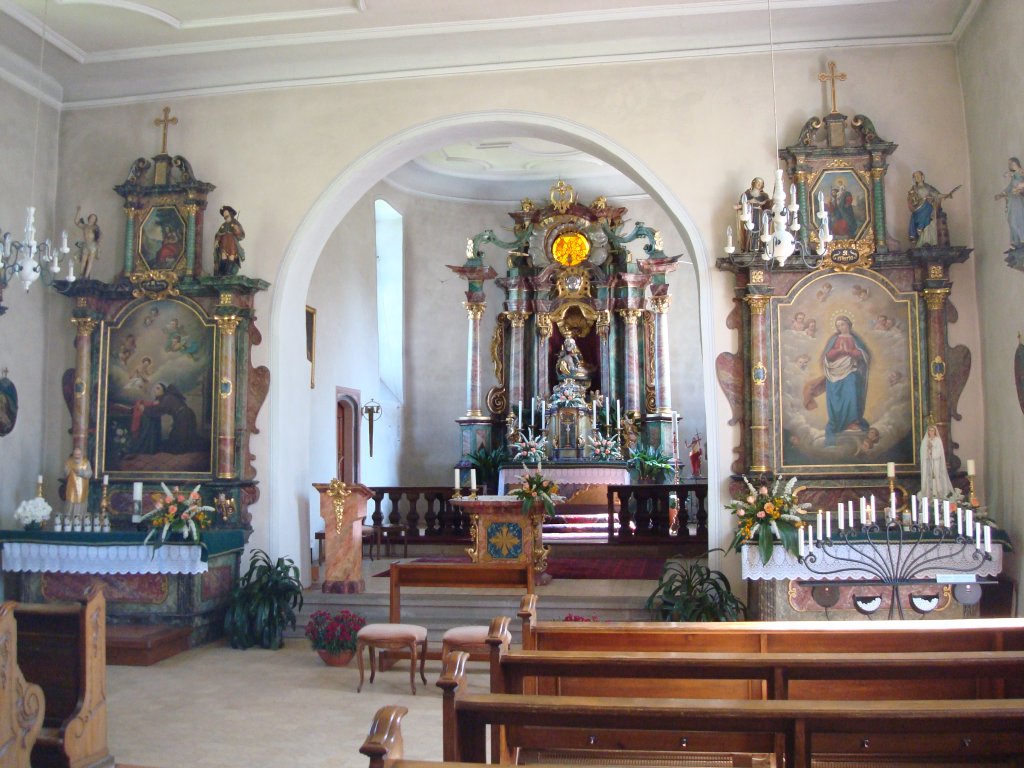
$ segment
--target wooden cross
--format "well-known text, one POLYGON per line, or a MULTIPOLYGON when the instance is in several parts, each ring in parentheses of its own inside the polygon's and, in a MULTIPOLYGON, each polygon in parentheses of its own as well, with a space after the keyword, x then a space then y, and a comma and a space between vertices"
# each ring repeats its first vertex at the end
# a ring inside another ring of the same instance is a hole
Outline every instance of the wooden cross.
POLYGON ((154 120, 154 125, 158 126, 162 126, 162 145, 161 154, 166 154, 167 148, 168 125, 175 125, 179 122, 177 117, 170 117, 171 108, 168 106, 163 107, 163 117, 154 120))
POLYGON ((846 73, 836 73, 836 65, 834 61, 830 61, 828 64, 829 73, 819 73, 819 82, 831 81, 831 101, 832 103, 831 114, 838 114, 836 92, 836 80, 845 81, 847 77, 846 73))

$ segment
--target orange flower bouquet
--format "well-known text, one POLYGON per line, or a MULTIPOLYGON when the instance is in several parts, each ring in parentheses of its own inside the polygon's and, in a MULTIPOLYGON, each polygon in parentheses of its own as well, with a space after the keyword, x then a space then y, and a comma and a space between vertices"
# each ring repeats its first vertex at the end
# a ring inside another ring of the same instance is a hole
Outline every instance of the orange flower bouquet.
POLYGON ((797 480, 794 476, 782 487, 782 477, 776 479, 770 491, 765 484, 757 489, 744 477, 749 493, 744 499, 733 500, 726 505, 737 517, 738 528, 727 551, 739 551, 744 544, 751 543, 756 539, 762 562, 767 563, 771 558, 774 544, 777 539, 787 551, 796 554, 798 550, 799 529, 805 525, 800 513, 811 505, 797 503, 794 490, 797 480))
POLYGON ((213 512, 213 507, 204 505, 199 491, 201 485, 196 485, 190 493, 177 486, 171 489, 161 482, 162 494, 153 494, 155 508, 143 516, 143 520, 149 521, 150 529, 144 543, 149 543, 159 531, 159 537, 155 544, 156 548, 161 546, 171 533, 181 534, 183 539, 198 542, 200 538, 200 531, 210 526, 212 518, 206 513, 213 512))

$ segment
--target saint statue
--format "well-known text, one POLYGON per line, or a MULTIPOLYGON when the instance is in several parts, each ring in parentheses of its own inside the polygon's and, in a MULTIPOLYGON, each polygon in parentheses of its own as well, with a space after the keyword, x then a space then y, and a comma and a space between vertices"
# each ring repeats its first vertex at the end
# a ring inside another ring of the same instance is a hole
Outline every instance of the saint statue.
POLYGON ((908 231, 908 236, 913 247, 932 246, 948 246, 948 235, 945 231, 945 225, 940 229, 937 224, 944 216, 942 209, 942 201, 952 196, 959 187, 954 188, 950 193, 942 193, 934 186, 926 182, 923 171, 915 171, 912 177, 914 182, 907 196, 909 209, 911 213, 908 231))
POLYGON ((762 177, 756 177, 751 180, 750 187, 741 196, 738 204, 734 207, 737 213, 737 219, 736 223, 739 241, 740 252, 758 252, 761 246, 760 240, 762 221, 762 213, 771 207, 771 196, 764 190, 765 183, 762 177), (744 215, 749 215, 749 221, 752 229, 747 229, 744 215))
POLYGON ((919 496, 932 499, 944 499, 952 496, 954 492, 947 470, 943 444, 935 424, 929 424, 926 434, 922 441, 920 451, 921 473, 919 496))
POLYGON ((588 379, 589 371, 578 348, 576 341, 571 335, 564 340, 556 365, 556 371, 559 380, 572 379, 588 379))
POLYGON ((1008 170, 1005 174, 1009 181, 1005 189, 995 196, 996 201, 1003 198, 1006 202, 1006 214, 1010 230, 1011 248, 1015 249, 1024 245, 1024 173, 1020 160, 1016 157, 1011 157, 1008 162, 1008 170))
POLYGON ((86 218, 81 218, 81 209, 79 205, 75 214, 76 226, 82 231, 82 240, 75 243, 79 250, 80 273, 83 278, 90 279, 94 264, 98 256, 98 250, 101 237, 101 233, 96 213, 91 213, 86 218))
POLYGON ((245 253, 240 243, 245 237, 245 232, 237 218, 237 212, 233 207, 226 205, 221 207, 219 211, 224 220, 214 237, 214 251, 216 266, 216 273, 221 276, 227 276, 237 274, 240 268, 241 261, 244 261, 245 253))
POLYGON ((84 457, 81 449, 76 447, 65 463, 66 482, 65 487, 65 514, 68 519, 84 516, 87 512, 89 480, 93 474, 91 466, 84 457))

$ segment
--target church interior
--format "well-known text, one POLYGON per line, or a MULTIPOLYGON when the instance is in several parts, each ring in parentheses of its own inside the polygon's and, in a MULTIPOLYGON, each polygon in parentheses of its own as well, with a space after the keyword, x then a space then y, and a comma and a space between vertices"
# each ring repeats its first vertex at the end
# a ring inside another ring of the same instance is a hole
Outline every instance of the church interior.
MULTIPOLYGON (((146 667, 117 666, 108 649, 110 753, 123 743, 134 764, 171 767, 174 754, 134 743, 154 692, 182 674, 215 702, 222 683, 240 700, 258 695, 202 667, 222 664, 240 678, 259 676, 260 650, 229 657, 221 625, 229 595, 256 552, 291 561, 306 601, 269 676, 284 689, 313 611, 358 610, 376 627, 396 626, 396 571, 389 564, 521 566, 543 620, 578 614, 626 623, 650 618, 645 602, 667 557, 705 555, 757 621, 894 624, 1016 620, 1024 565, 1015 550, 1024 521, 1013 500, 1024 488, 1016 463, 1024 441, 1024 117, 1018 0, 622 1, 421 4, 411 0, 225 0, 211 5, 177 0, 0 0, 0 377, 0 540, 4 599, 25 604, 104 598, 109 633, 158 628, 209 654, 186 671, 193 650, 146 667), (107 570, 45 560, 69 541, 82 561, 110 558, 107 570), (124 571, 129 543, 153 563, 124 571), (183 571, 172 563, 186 549, 203 552, 183 571), (666 462, 649 485, 643 456, 666 462), (39 505, 53 510, 40 527, 30 516, 39 505), (863 575, 846 578, 851 550, 863 575), (849 579, 877 587, 865 597, 849 579)), ((359 664, 329 677, 344 693, 346 739, 329 764, 354 765, 377 706, 409 706, 408 756, 442 759, 440 689, 415 676, 410 697, 403 658, 354 698, 359 664)), ((471 576, 436 613, 410 589, 405 613, 430 626, 429 673, 461 680, 437 652, 444 627, 516 615, 521 590, 503 604, 475 593, 490 577, 471 576)), ((330 708, 311 666, 300 670, 307 700, 330 708)), ((471 666, 470 694, 489 690, 485 667, 471 666)), ((1024 696, 1016 667, 997 697, 1024 696)), ((193 764, 237 765, 225 747, 193 764)), ((526 649, 530 624, 514 619, 510 638, 526 649)), ((1024 653, 1024 628, 998 649, 1024 653)), ((478 636, 473 663, 490 651, 478 636)))

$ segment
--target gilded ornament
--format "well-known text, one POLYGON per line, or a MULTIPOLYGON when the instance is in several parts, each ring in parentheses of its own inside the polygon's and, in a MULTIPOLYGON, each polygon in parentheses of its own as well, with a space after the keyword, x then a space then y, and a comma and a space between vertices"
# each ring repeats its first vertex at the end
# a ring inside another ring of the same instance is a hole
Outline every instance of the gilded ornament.
POLYGON ((182 207, 182 210, 190 217, 194 217, 198 214, 199 206, 196 204, 187 204, 182 207))
POLYGON ((942 310, 950 293, 950 288, 939 288, 937 289, 924 289, 922 292, 928 309, 932 311, 942 310))
POLYGON ((225 292, 220 294, 219 303, 222 306, 229 306, 234 304, 235 298, 234 294, 230 292, 225 292))
POLYGON ((596 211, 603 211, 607 210, 607 198, 602 195, 595 199, 591 206, 591 210, 596 211))
POLYGON ((176 296, 180 294, 177 284, 179 277, 173 270, 143 270, 131 273, 128 277, 133 287, 132 294, 134 298, 164 299, 170 296, 176 296))
POLYGON ((750 274, 750 280, 751 284, 759 285, 766 283, 766 272, 763 270, 753 270, 750 274))
POLYGON ((550 314, 541 312, 536 314, 536 328, 538 336, 545 339, 551 335, 553 328, 552 319, 550 314))
POLYGON ((655 296, 650 299, 651 306, 654 312, 658 314, 666 314, 671 304, 671 295, 663 295, 661 296, 655 296))
POLYGON ((886 168, 882 167, 883 168, 871 168, 870 171, 871 178, 876 181, 881 180, 884 176, 886 172, 886 168))
POLYGON ((504 324, 503 319, 504 315, 503 313, 499 316, 493 332, 490 347, 490 352, 493 365, 495 378, 499 387, 503 387, 505 382, 504 369, 504 324))
POLYGON ((752 369, 752 380, 755 385, 760 386, 765 386, 767 379, 767 369, 763 362, 757 362, 752 369))
POLYGON ((467 312, 468 318, 474 321, 479 321, 482 317, 484 313, 486 305, 484 302, 467 302, 462 303, 467 312))
POLYGON ((567 212, 572 205, 576 202, 576 193, 573 187, 560 179, 551 189, 549 198, 553 208, 558 212, 563 214, 567 212))
POLYGON ((233 391, 233 385, 231 379, 227 377, 222 377, 219 389, 219 395, 221 399, 228 399, 231 395, 233 391))
POLYGON ((99 324, 99 321, 93 318, 72 318, 71 322, 76 326, 77 336, 91 336, 94 331, 99 324))
POLYGON ((531 212, 535 210, 535 205, 533 201, 529 198, 524 198, 521 202, 521 210, 524 212, 531 212))
POLYGON ((618 310, 619 314, 623 318, 627 325, 636 325, 640 317, 643 313, 643 310, 639 309, 628 308, 618 310))
POLYGON ((233 335, 242 319, 237 315, 219 315, 214 317, 215 322, 222 332, 228 335, 233 335))
POLYGON ((663 251, 663 238, 660 230, 654 230, 654 246, 655 250, 659 251, 663 251))
POLYGON ((344 517, 344 506, 348 496, 351 494, 351 490, 347 487, 345 483, 335 478, 331 482, 327 490, 327 494, 332 500, 336 524, 335 528, 336 534, 341 534, 344 517))
POLYGON ((929 268, 929 279, 936 280, 941 280, 945 278, 944 266, 940 265, 931 265, 929 268))
POLYGON ((946 369, 946 365, 944 359, 940 356, 936 356, 932 361, 930 367, 930 374, 932 379, 936 382, 941 382, 945 379, 946 369))
MULTIPOLYGON (((870 269, 873 264, 873 254, 875 250, 875 245, 872 238, 868 237, 860 240, 835 240, 827 244, 826 252, 819 265, 819 270, 833 270, 839 272, 848 272, 858 268, 863 269, 870 269)), ((817 233, 812 231, 810 235, 811 243, 816 246, 818 242, 817 233)))
POLYGON ((570 231, 560 234, 554 241, 552 245, 552 256, 559 263, 567 267, 572 267, 585 261, 589 255, 590 249, 590 242, 581 232, 570 231))
POLYGON ((608 310, 602 310, 597 312, 596 321, 598 332, 602 335, 607 335, 611 325, 611 312, 608 310))
POLYGON ((521 329, 525 326, 526 322, 529 317, 530 313, 523 311, 515 311, 506 313, 512 327, 521 329))
POLYGON ((770 300, 770 296, 758 294, 752 294, 744 297, 744 301, 748 303, 750 310, 753 315, 764 315, 770 300))

